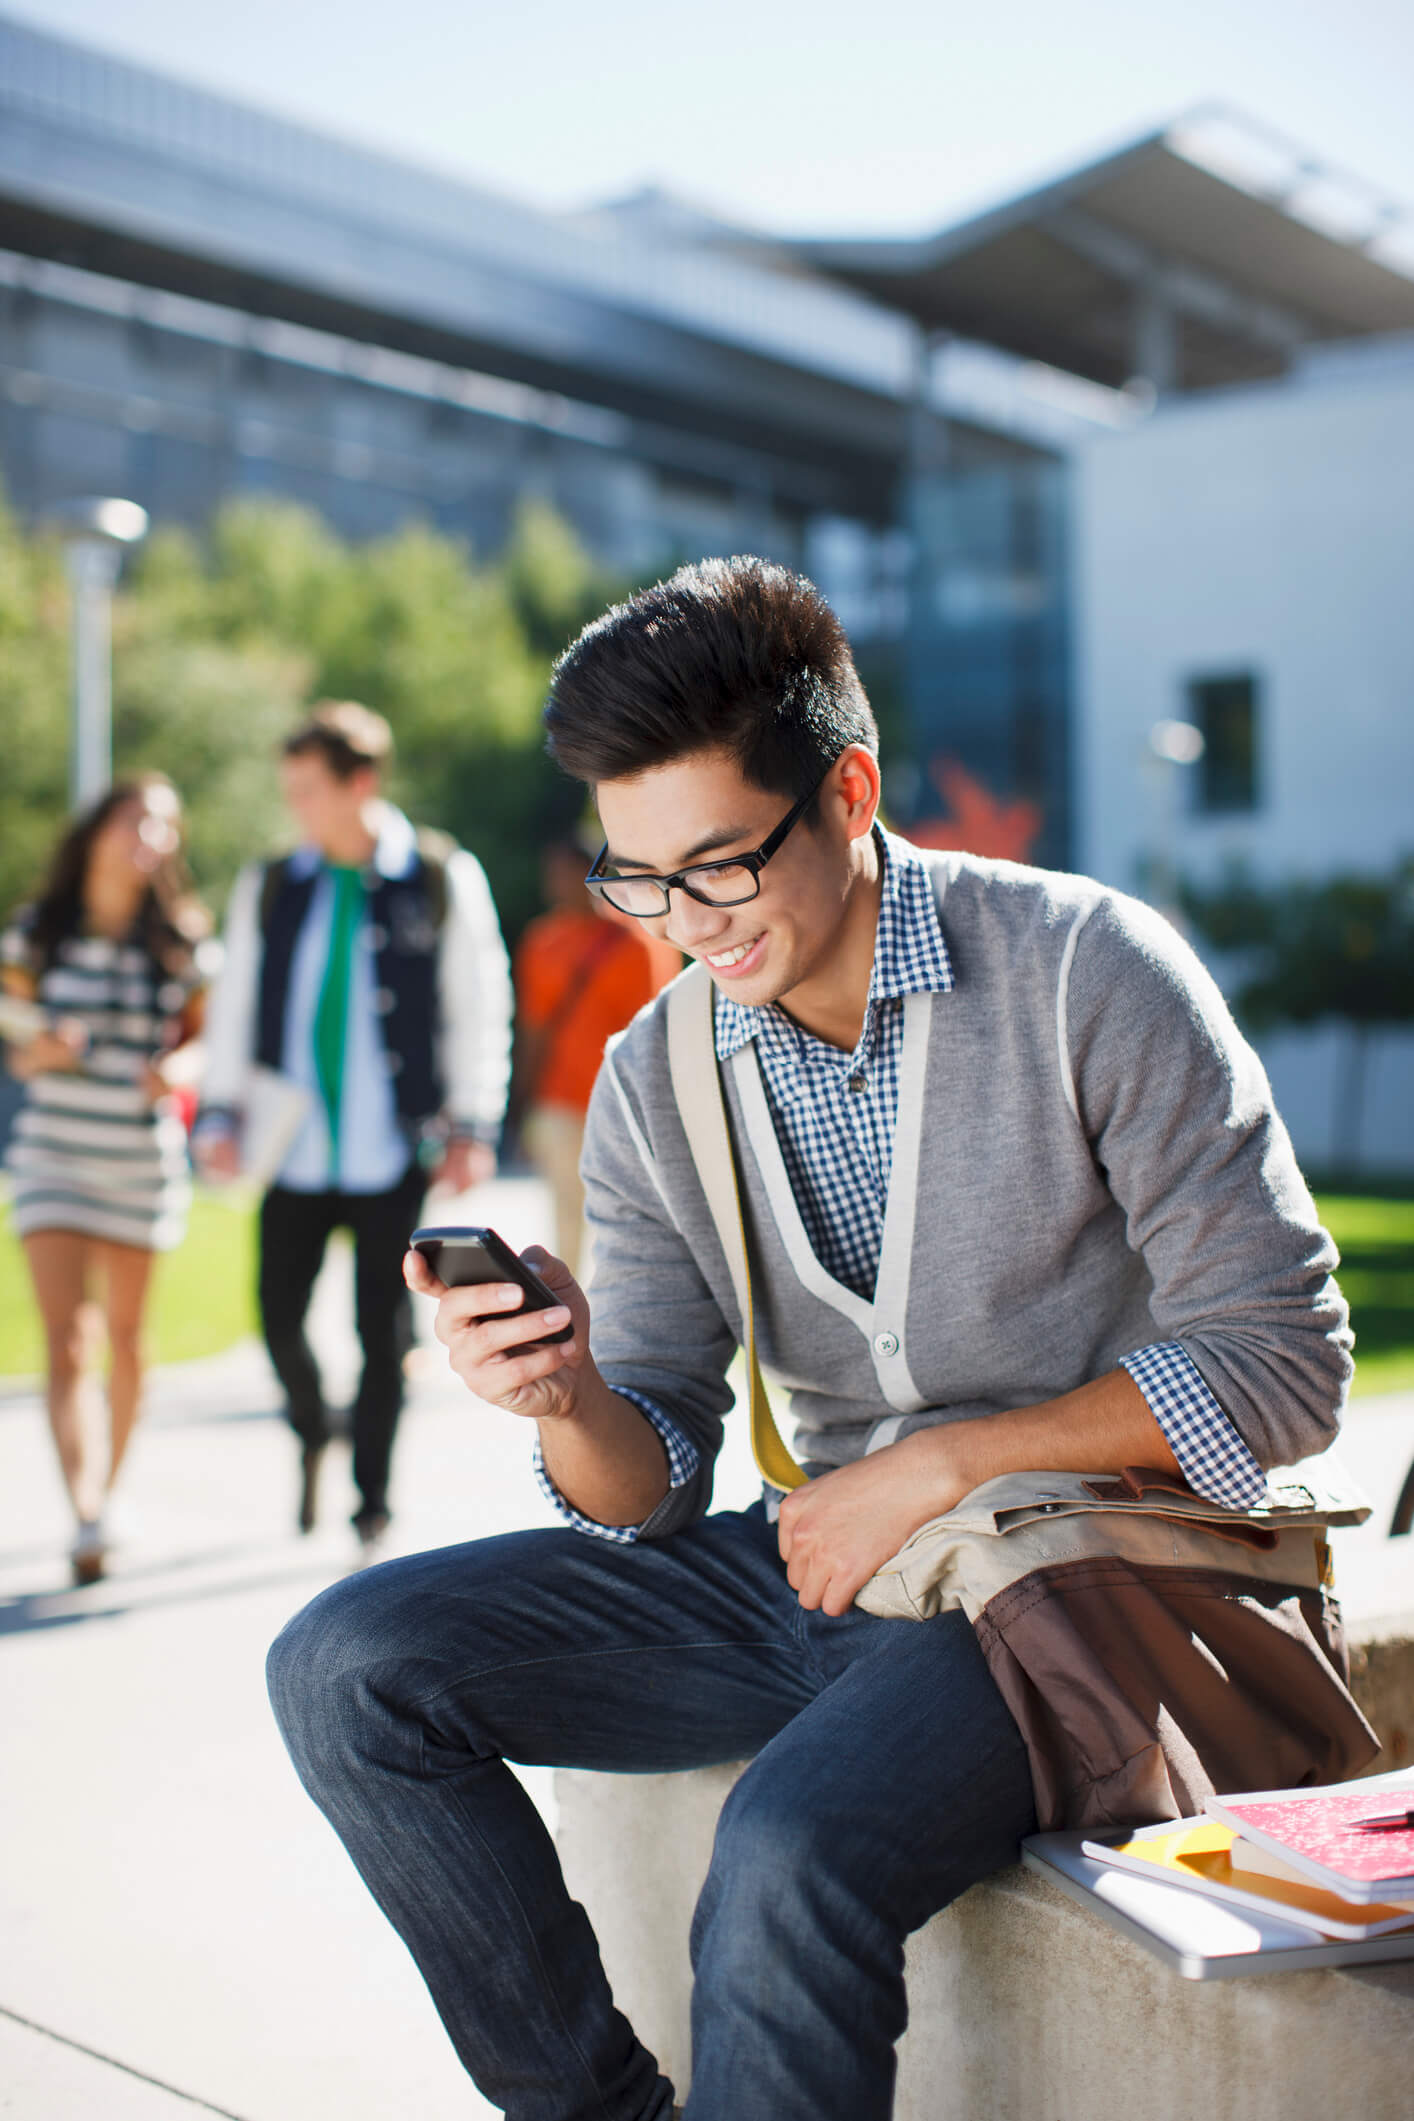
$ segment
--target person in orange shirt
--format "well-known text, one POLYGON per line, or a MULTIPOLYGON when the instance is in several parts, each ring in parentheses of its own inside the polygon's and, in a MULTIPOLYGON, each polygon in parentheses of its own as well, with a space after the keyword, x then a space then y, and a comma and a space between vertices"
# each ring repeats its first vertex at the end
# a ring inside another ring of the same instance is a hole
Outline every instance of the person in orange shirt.
POLYGON ((585 892, 584 878, 589 856, 577 843, 567 840, 549 843, 542 853, 542 886, 548 910, 528 924, 515 951, 516 1041, 510 1112, 526 1154, 551 1188, 559 1256, 576 1273, 583 1243, 583 1191, 578 1172, 585 1117, 606 1042, 682 968, 681 953, 585 892))

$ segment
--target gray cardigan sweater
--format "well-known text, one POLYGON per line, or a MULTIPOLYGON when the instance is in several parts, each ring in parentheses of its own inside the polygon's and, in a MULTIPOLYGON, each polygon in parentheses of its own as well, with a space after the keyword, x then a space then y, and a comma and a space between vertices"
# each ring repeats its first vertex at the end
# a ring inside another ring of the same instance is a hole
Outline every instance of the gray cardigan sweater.
MULTIPOLYGON (((1198 958, 1159 914, 1089 880, 949 852, 928 858, 956 988, 906 999, 897 1127, 874 1300, 838 1285, 815 1260, 788 1185, 752 1043, 722 1071, 743 1191, 762 1366, 796 1421, 795 1454, 815 1471, 845 1463, 913 1428, 1047 1400, 1111 1370, 1121 1357, 1161 1338, 1180 1342, 1260 1465, 1278 1467, 1324 1449, 1336 1432, 1352 1368, 1347 1309, 1332 1278, 1336 1250, 1318 1220, 1261 1067, 1198 958)), ((660 1537, 704 1513, 730 1395, 724 1376, 742 1332, 731 1280, 671 1093, 661 996, 611 1045, 589 1109, 583 1165, 594 1252, 592 1348, 609 1384, 646 1394, 700 1447, 700 1472, 668 1496, 643 1529, 660 1537)))

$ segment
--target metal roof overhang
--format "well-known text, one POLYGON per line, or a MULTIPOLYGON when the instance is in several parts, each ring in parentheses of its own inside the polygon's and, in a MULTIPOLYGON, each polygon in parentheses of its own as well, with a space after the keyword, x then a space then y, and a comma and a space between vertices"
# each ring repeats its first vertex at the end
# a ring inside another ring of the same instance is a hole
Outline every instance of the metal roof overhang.
POLYGON ((1162 301, 1178 324, 1182 388, 1210 387, 1279 373, 1299 345, 1414 328, 1414 280, 1249 189, 1186 157, 1165 132, 936 237, 907 242, 802 241, 791 247, 802 260, 931 328, 982 341, 1114 387, 1136 374, 1136 311, 1142 300, 1162 301))
POLYGON ((909 326, 828 284, 805 287, 798 302, 775 275, 667 247, 621 242, 92 51, 0 17, 0 249, 485 374, 627 419, 636 449, 671 470, 775 495, 789 505, 890 518, 900 469, 908 457, 915 366, 909 326))

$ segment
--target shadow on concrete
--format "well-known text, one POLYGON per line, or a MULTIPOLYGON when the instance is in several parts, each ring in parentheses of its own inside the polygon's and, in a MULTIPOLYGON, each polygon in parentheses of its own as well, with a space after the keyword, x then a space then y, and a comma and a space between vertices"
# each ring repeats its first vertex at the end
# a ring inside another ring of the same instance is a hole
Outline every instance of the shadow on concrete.
POLYGON ((168 1429, 219 1426, 265 1422, 288 1426, 283 1409, 276 1407, 187 1409, 169 1404, 155 1406, 147 1418, 152 1428, 168 1429))
POLYGON ((118 1602, 95 1603, 120 1583, 127 1584, 182 1569, 205 1566, 243 1551, 234 1549, 214 1553, 209 1551, 143 1572, 126 1572, 121 1579, 108 1578, 87 1590, 55 1589, 0 1598, 0 1637, 36 1634, 79 1625, 111 1622, 176 1604, 193 1605, 216 1601, 247 1592, 312 1582, 321 1586, 332 1579, 327 1560, 319 1559, 254 1573, 243 1573, 220 1582, 188 1586, 179 1584, 149 1596, 118 1602))
MULTIPOLYGON (((194 1408, 190 1410, 168 1404, 155 1406, 145 1420, 152 1429, 166 1430, 266 1423, 289 1430, 289 1422, 283 1407, 241 1408, 194 1408)), ((326 1409, 330 1438, 350 1438, 352 1433, 352 1409, 346 1406, 334 1405, 326 1409)))

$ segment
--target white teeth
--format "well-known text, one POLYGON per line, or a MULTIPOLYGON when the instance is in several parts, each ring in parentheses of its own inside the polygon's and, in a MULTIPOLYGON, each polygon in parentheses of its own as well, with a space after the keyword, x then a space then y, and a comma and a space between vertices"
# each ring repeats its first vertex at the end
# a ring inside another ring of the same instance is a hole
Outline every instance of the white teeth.
POLYGON ((754 946, 758 938, 754 938, 750 941, 739 945, 729 951, 707 955, 707 963, 725 969, 741 962, 754 946))

